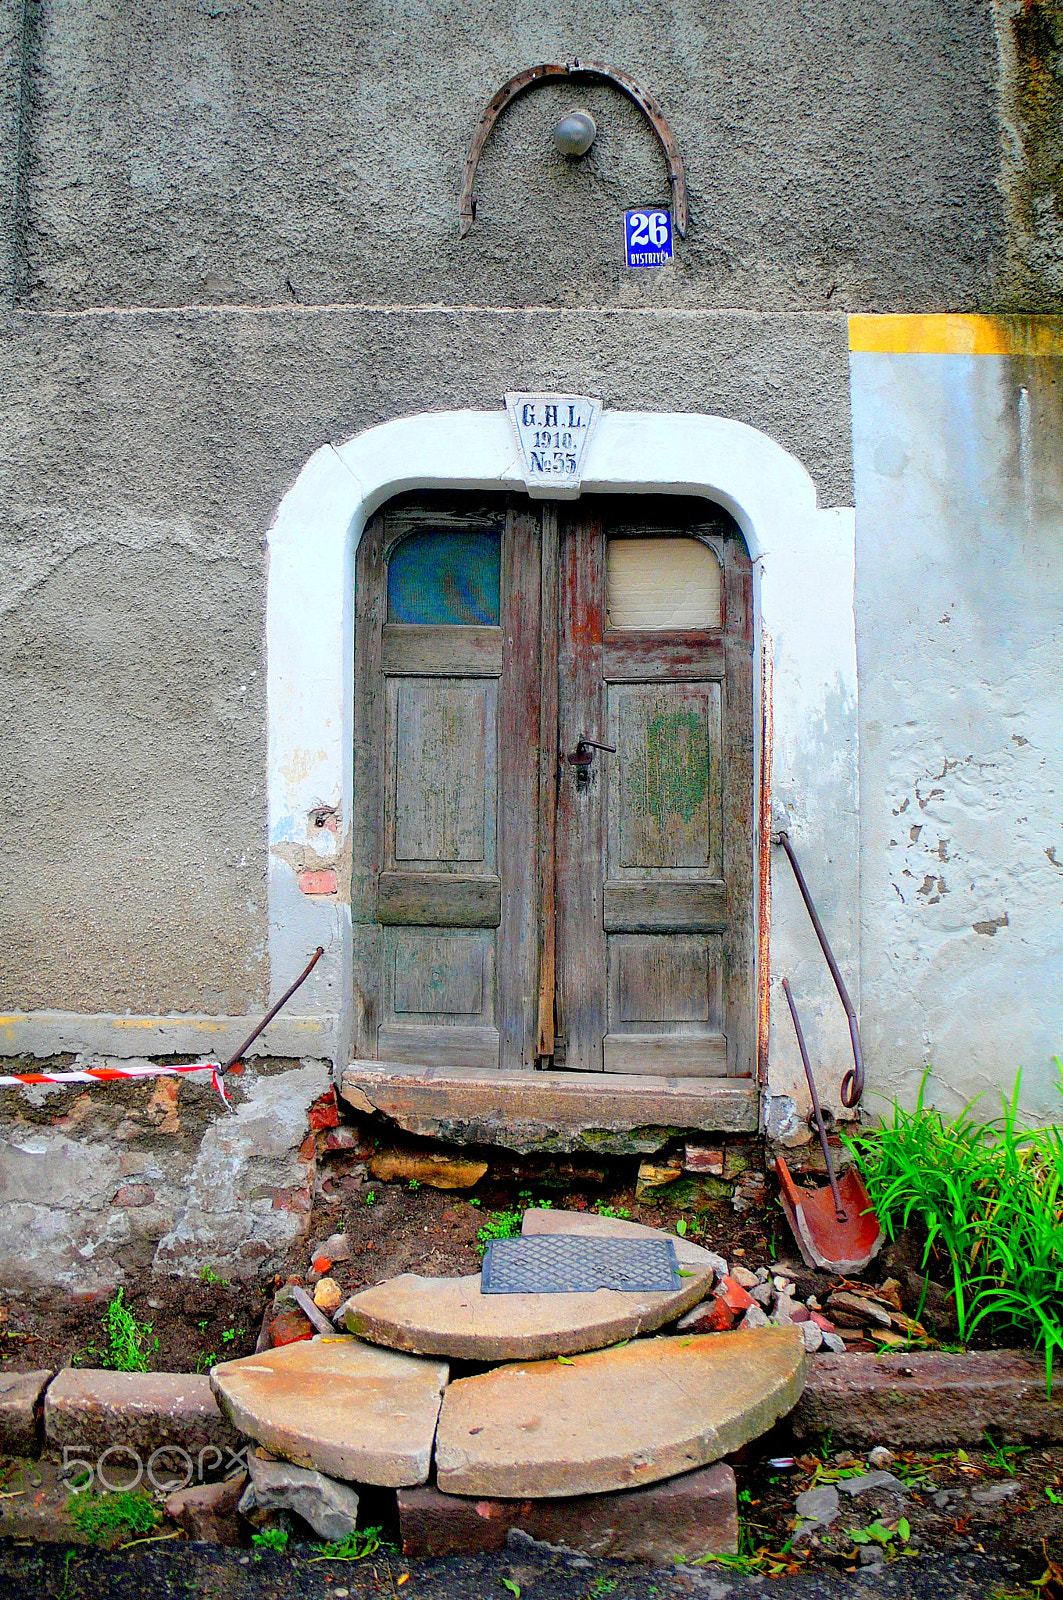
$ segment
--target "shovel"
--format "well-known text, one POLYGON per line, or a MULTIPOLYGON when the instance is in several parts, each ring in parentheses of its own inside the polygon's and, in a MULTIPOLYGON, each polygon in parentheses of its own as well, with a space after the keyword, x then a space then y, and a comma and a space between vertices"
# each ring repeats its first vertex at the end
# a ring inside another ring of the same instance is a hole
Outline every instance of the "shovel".
POLYGON ((838 1181, 823 1116, 797 1011, 788 978, 783 983, 812 1100, 813 1113, 825 1161, 829 1187, 811 1193, 797 1188, 782 1157, 776 1157, 776 1170, 780 1185, 780 1200, 802 1256, 808 1267, 850 1275, 862 1272, 881 1249, 885 1238, 862 1180, 853 1167, 838 1181))

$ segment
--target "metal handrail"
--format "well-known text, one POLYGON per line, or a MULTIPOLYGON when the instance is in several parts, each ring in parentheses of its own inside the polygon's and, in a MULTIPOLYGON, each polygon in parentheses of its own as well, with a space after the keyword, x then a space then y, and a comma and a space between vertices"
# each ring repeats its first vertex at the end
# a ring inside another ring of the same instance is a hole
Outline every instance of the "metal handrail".
POLYGON ((773 835, 773 842, 782 846, 789 860, 805 905, 847 1017, 855 1066, 843 1076, 840 1093, 841 1102, 848 1110, 859 1106, 864 1090, 864 1068, 858 1020, 856 1012, 801 869, 786 831, 781 830, 773 835))

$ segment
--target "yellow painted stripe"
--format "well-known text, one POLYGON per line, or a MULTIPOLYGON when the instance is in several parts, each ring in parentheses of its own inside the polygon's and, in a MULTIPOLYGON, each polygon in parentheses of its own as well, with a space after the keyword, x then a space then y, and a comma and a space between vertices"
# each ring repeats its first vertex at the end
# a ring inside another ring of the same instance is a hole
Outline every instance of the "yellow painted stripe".
POLYGON ((849 345, 852 352, 912 354, 1021 355, 1044 356, 1063 353, 1063 316, 1001 316, 946 314, 898 314, 880 315, 854 314, 849 317, 849 345))

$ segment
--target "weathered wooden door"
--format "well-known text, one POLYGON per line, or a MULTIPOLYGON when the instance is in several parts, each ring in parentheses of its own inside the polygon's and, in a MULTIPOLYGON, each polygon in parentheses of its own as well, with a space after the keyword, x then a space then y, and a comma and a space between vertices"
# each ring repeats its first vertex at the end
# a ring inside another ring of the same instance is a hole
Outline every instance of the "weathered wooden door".
POLYGON ((582 502, 564 519, 560 540, 560 778, 557 831, 558 1026, 566 1068, 667 1076, 744 1074, 752 1071, 752 681, 751 598, 748 556, 730 520, 657 503, 646 510, 630 500, 582 502))
POLYGON ((538 943, 538 869, 535 821, 538 796, 539 514, 518 502, 479 508, 437 495, 374 517, 358 547, 355 688, 355 800, 352 895, 355 942, 358 1054, 368 1058, 459 1067, 534 1066, 538 943))
POLYGON ((482 504, 439 494, 395 503, 367 527, 358 555, 355 684, 355 799, 352 910, 356 935, 357 1051, 362 1058, 453 1067, 558 1067, 659 1076, 745 1074, 752 1070, 752 708, 749 562, 730 518, 704 503, 588 500, 564 509, 499 497, 482 504))

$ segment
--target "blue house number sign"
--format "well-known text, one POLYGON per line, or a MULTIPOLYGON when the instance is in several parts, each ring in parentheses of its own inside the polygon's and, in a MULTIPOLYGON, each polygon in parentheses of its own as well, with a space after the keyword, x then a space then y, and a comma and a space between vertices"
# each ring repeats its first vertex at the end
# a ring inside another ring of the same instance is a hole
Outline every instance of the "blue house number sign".
POLYGON ((656 267, 673 259, 672 221, 670 212, 666 210, 635 210, 626 212, 625 221, 626 263, 628 268, 656 267))

